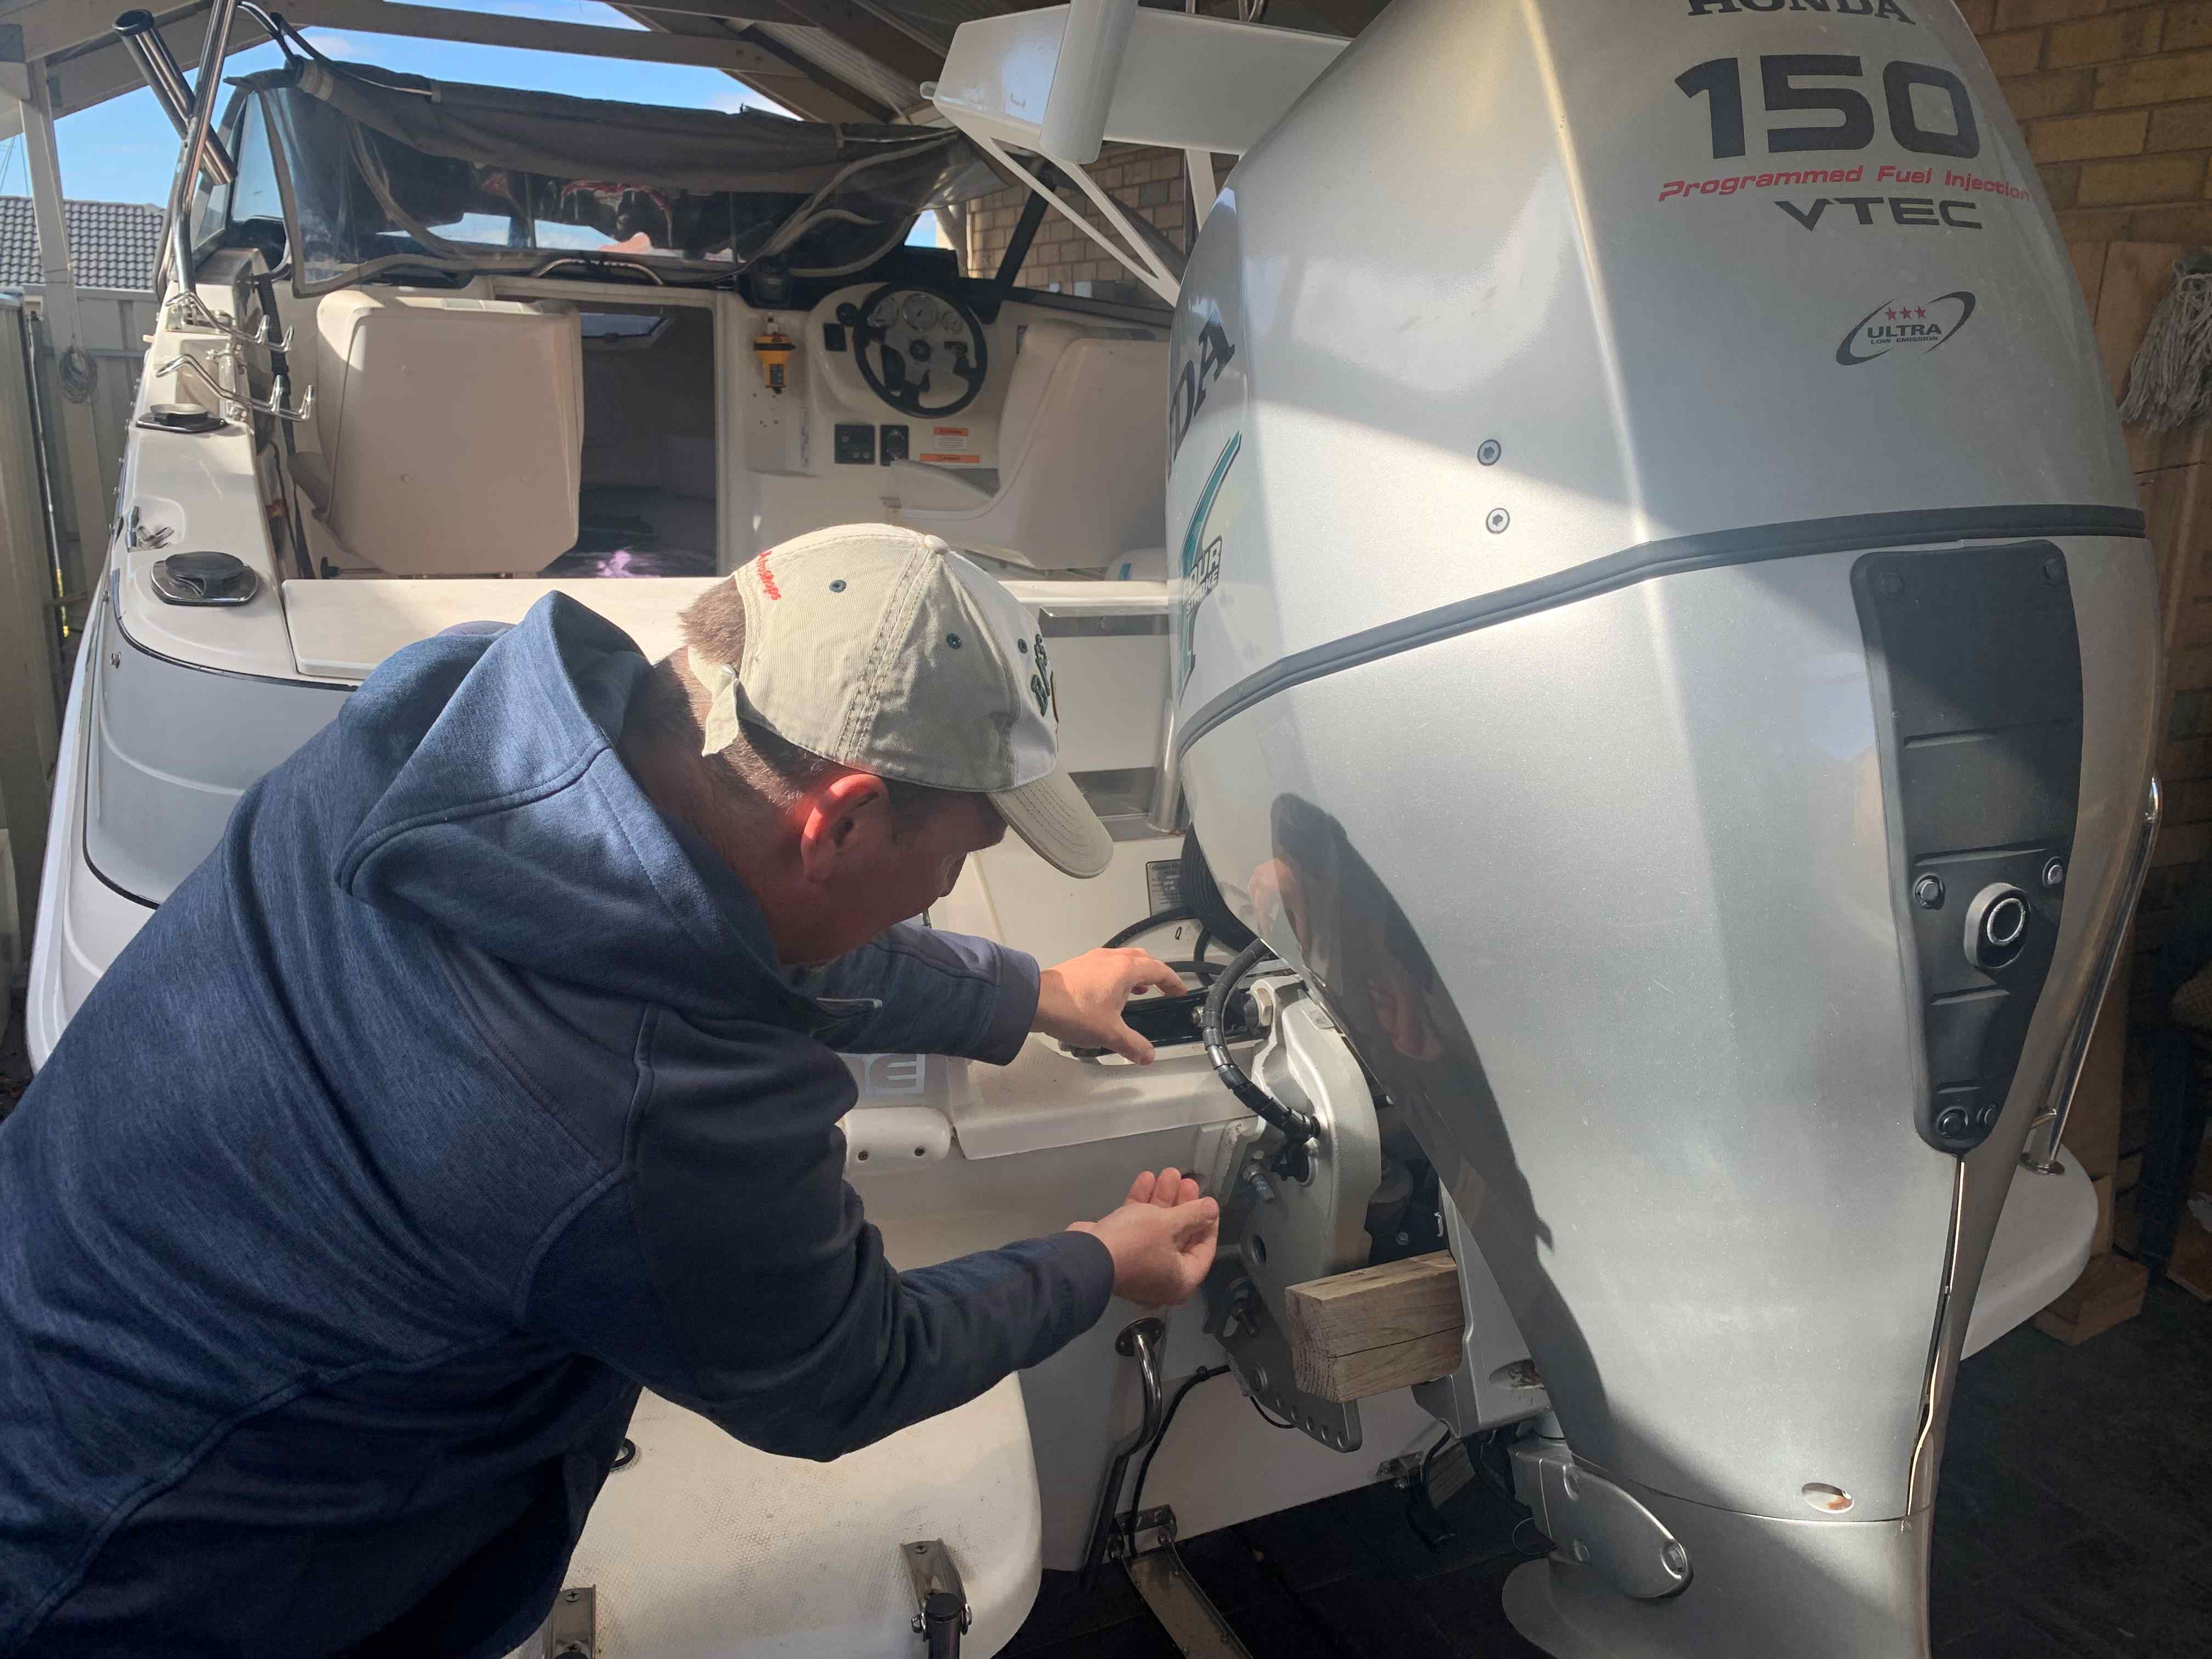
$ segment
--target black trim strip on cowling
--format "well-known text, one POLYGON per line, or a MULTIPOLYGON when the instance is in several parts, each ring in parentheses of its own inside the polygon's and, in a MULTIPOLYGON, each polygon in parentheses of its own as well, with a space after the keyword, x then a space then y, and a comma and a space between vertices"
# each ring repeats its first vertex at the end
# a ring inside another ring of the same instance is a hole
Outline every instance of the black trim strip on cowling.
POLYGON ((2142 511, 2085 503, 1932 509, 1834 517, 1694 534, 1647 542, 1550 575, 1409 616, 1285 657, 1217 694, 1181 725, 1174 743, 1176 759, 1218 725, 1280 691, 1401 652, 1666 575, 1708 568, 1836 552, 1871 550, 1923 543, 2081 536, 2142 540, 2147 531, 2142 511))

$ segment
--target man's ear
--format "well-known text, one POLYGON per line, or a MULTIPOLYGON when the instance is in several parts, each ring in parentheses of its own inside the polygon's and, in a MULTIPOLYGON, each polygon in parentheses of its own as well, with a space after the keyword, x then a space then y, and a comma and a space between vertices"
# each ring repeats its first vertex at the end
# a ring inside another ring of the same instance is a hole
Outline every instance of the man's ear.
POLYGON ((799 851, 803 877, 811 884, 825 884, 839 864, 866 860, 878 837, 888 837, 891 830, 888 787, 881 778, 860 771, 845 771, 808 792, 799 805, 799 851))

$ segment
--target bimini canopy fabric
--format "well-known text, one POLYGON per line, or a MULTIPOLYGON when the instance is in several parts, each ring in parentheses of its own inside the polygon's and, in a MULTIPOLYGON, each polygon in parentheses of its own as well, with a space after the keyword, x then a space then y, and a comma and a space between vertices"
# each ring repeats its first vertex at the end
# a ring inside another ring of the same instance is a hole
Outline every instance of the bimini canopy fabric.
POLYGON ((918 213, 1003 186, 969 141, 954 131, 796 121, 767 114, 672 109, 427 79, 306 58, 235 82, 245 96, 232 115, 241 175, 235 202, 208 204, 237 217, 255 198, 256 122, 266 122, 266 147, 282 158, 286 216, 302 286, 322 289, 396 261, 482 269, 526 268, 556 256, 591 252, 728 268, 778 255, 799 276, 833 276, 864 268, 903 239, 918 213))

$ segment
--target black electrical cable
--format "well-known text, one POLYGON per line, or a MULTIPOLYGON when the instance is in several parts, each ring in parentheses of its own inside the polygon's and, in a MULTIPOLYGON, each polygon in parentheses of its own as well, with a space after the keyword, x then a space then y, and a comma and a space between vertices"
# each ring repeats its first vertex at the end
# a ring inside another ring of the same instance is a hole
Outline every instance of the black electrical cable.
POLYGON ((1213 981, 1206 1001, 1201 1031, 1207 1055, 1219 1080, 1242 1103, 1285 1137, 1284 1156, 1291 1174, 1303 1174, 1305 1146, 1318 1139, 1319 1127, 1313 1116, 1277 1101, 1246 1074, 1229 1054, 1224 1036, 1228 1001, 1245 977, 1272 952, 1264 940, 1256 939, 1246 946, 1213 981))
POLYGON ((1195 919, 1188 906, 1176 906, 1146 917, 1119 930, 1109 938, 1103 948, 1118 948, 1156 928, 1195 919))
POLYGON ((1255 1396, 1248 1395, 1246 1397, 1255 1411, 1270 1426, 1281 1430, 1289 1430, 1297 1428, 1295 1422, 1278 1419, 1269 1413, 1255 1396))
POLYGON ((1142 1513, 1142 1497, 1147 1475, 1154 1456, 1163 1443, 1185 1397, 1200 1383, 1229 1372, 1231 1367, 1225 1365, 1200 1369, 1183 1382, 1171 1398, 1158 1430, 1152 1438, 1139 1463, 1130 1507, 1132 1516, 1142 1513))
POLYGON ((1419 1466, 1419 1477, 1420 1483, 1425 1486, 1432 1469, 1436 1459, 1452 1445, 1461 1442, 1448 1428, 1440 1438, 1425 1455, 1419 1466))

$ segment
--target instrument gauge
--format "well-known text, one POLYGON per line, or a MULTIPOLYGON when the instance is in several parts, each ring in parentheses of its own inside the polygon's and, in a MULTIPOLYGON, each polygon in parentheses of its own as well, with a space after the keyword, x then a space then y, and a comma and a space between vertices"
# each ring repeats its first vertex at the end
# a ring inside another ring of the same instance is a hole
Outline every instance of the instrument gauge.
POLYGON ((917 292, 907 295, 901 308, 901 315, 908 326, 918 331, 926 331, 934 326, 939 319, 940 307, 935 301, 927 295, 917 292))

